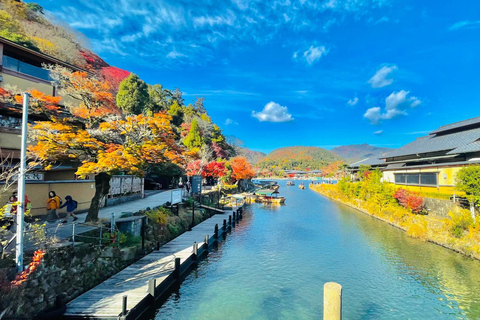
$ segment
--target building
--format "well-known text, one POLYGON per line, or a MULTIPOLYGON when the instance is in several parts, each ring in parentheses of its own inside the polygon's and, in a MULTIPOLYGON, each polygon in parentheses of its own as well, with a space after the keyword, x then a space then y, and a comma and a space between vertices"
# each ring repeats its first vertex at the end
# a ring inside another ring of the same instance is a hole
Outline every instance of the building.
MULTIPOLYGON (((78 67, 41 53, 24 47, 4 38, 0 37, 0 87, 8 90, 15 86, 20 92, 35 89, 51 96, 58 96, 58 91, 52 82, 48 70, 43 69, 44 65, 54 64, 63 66, 75 71, 86 71, 78 67)), ((32 203, 32 215, 37 216, 46 214, 46 201, 49 191, 54 191, 62 198, 70 194, 79 203, 78 210, 88 210, 95 191, 93 176, 85 180, 80 180, 75 174, 77 169, 75 164, 64 163, 48 171, 37 170, 26 175, 27 182, 26 193, 32 203)), ((9 159, 2 169, 19 163, 21 139, 22 109, 20 105, 7 105, 0 100, 0 159, 9 159)), ((121 177, 113 177, 109 203, 114 203, 118 197, 128 194, 141 195, 143 191, 143 183, 142 179, 125 176, 121 177)), ((48 119, 45 115, 29 113, 29 122, 48 119)), ((0 193, 0 208, 7 202, 11 192, 0 193)), ((62 101, 69 101, 69 97, 62 97, 62 101)))
MULTIPOLYGON (((480 117, 466 120, 442 126, 425 136, 418 138, 414 141, 400 148, 387 153, 377 159, 371 159, 372 167, 377 167, 383 171, 383 180, 387 181, 414 191, 430 192, 448 194, 453 194, 455 189, 455 175, 463 166, 480 163, 480 117)), ((364 164, 369 164, 367 160, 364 164)))

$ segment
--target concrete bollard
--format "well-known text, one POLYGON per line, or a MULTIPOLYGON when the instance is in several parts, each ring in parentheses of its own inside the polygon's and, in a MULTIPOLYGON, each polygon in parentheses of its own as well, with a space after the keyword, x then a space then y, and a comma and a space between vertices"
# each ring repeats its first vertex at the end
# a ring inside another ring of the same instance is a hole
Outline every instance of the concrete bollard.
POLYGON ((198 245, 195 241, 193 244, 193 257, 196 261, 197 260, 198 252, 198 245))
POLYGON ((323 320, 342 320, 342 287, 340 284, 333 282, 329 282, 324 284, 324 313, 323 320))

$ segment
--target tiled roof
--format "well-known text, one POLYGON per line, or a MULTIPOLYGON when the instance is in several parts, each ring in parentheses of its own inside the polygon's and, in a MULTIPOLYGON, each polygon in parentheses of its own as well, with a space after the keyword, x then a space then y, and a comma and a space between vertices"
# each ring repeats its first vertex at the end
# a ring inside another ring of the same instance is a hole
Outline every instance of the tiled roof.
POLYGON ((476 141, 480 139, 480 128, 475 128, 466 130, 443 135, 430 134, 430 135, 418 138, 414 141, 396 150, 387 153, 383 156, 387 158, 433 152, 444 151, 448 151, 448 154, 454 154, 459 153, 480 151, 480 144, 476 141))
POLYGON ((350 166, 348 167, 354 168, 358 167, 361 165, 366 165, 375 166, 386 165, 385 161, 383 159, 379 159, 378 156, 374 156, 374 157, 367 158, 357 162, 350 164, 350 166))
POLYGON ((434 134, 456 129, 467 126, 475 125, 476 124, 480 124, 480 117, 477 117, 473 118, 457 122, 443 126, 431 132, 430 133, 430 134, 434 134))

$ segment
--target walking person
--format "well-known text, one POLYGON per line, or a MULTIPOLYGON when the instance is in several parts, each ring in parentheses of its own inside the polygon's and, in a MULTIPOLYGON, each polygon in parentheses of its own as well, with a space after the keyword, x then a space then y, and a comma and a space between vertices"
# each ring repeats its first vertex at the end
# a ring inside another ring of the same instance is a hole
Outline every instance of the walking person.
POLYGON ((65 197, 65 201, 66 200, 64 204, 59 207, 61 208, 66 207, 67 213, 66 217, 65 218, 62 222, 63 223, 67 223, 69 216, 71 216, 73 217, 73 221, 76 221, 78 218, 74 213, 78 206, 78 202, 74 200, 73 199, 70 195, 68 195, 65 197))
POLYGON ((54 191, 49 191, 49 196, 47 200, 47 220, 51 220, 60 219, 59 215, 57 214, 57 210, 60 206, 61 205, 61 201, 54 191))

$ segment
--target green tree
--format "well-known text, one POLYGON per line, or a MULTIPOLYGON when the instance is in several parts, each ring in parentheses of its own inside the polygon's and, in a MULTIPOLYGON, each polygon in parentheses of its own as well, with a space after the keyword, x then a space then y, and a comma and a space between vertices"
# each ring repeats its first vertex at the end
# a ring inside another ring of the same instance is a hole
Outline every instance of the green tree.
POLYGON ((169 105, 167 98, 166 92, 163 89, 162 85, 158 84, 154 84, 156 85, 148 85, 148 90, 150 101, 149 106, 149 110, 154 113, 155 112, 163 111, 168 109, 169 105))
POLYGON ((469 201, 474 202, 477 206, 480 205, 480 165, 472 165, 461 168, 456 175, 456 188, 461 191, 465 192, 469 201))
POLYGON ((30 2, 31 3, 26 3, 26 6, 31 10, 35 12, 40 12, 38 13, 44 14, 44 8, 40 5, 36 3, 30 2))
POLYGON ((183 108, 179 105, 177 101, 174 101, 172 105, 170 107, 167 113, 169 115, 172 117, 172 123, 176 126, 178 127, 179 126, 183 123, 183 119, 184 115, 183 108))
POLYGON ((10 14, 3 10, 0 10, 0 36, 19 44, 30 49, 34 50, 39 51, 38 47, 25 35, 23 30, 20 25, 10 14))
POLYGON ((148 108, 149 100, 148 88, 145 82, 139 78, 136 74, 132 73, 120 83, 118 93, 116 97, 116 102, 118 107, 128 114, 141 114, 144 110, 148 108))
POLYGON ((190 130, 188 134, 185 138, 183 142, 184 144, 188 149, 199 148, 201 147, 203 143, 203 139, 201 135, 200 129, 198 125, 198 122, 196 118, 194 118, 191 124, 191 126, 190 130))
POLYGON ((365 180, 371 172, 371 166, 369 165, 365 165, 361 164, 358 171, 357 176, 360 180, 365 180))

